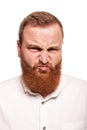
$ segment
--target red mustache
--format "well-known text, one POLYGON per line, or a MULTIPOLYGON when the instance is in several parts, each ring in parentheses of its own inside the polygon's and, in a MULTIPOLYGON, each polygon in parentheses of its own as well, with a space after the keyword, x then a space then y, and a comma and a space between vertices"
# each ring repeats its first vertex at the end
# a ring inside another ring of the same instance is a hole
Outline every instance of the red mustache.
POLYGON ((53 68, 51 64, 49 63, 46 64, 39 63, 35 64, 36 65, 32 68, 44 67, 53 68))

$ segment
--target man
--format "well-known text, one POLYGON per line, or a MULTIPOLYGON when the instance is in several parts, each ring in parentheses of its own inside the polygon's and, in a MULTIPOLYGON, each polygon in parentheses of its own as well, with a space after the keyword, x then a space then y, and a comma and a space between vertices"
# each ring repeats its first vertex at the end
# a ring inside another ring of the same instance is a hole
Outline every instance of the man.
POLYGON ((74 78, 67 76, 61 74, 62 51, 62 47, 64 34, 62 25, 60 21, 53 15, 47 12, 40 11, 42 12, 34 12, 29 15, 21 22, 19 30, 19 40, 17 41, 18 55, 20 59, 22 71, 22 75, 18 77, 8 81, 6 81, 0 85, 0 130, 87 130, 87 82, 74 78))

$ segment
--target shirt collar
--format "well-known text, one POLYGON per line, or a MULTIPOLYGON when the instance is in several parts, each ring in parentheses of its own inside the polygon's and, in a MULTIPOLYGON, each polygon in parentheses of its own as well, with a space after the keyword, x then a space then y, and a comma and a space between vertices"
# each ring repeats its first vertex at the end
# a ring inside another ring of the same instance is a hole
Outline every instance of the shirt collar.
POLYGON ((21 82, 23 89, 25 93, 28 93, 33 96, 37 96, 39 94, 37 93, 30 92, 32 91, 28 88, 26 86, 24 83, 22 78, 21 77, 21 82))
MULTIPOLYGON (((64 82, 61 80, 63 80, 63 76, 61 74, 60 82, 56 90, 47 96, 46 99, 55 98, 59 95, 64 87, 64 82)), ((23 89, 25 93, 28 93, 32 96, 37 96, 41 94, 30 92, 32 91, 28 88, 27 88, 22 79, 21 77, 21 81, 23 89)))

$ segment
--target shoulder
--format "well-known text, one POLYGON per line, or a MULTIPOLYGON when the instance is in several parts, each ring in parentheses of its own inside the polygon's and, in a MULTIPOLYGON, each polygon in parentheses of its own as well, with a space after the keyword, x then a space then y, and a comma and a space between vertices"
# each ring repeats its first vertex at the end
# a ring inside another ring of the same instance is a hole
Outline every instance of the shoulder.
POLYGON ((19 100, 20 100, 20 99, 22 96, 24 92, 23 89, 21 81, 21 77, 19 76, 20 77, 16 77, 12 79, 5 81, 4 80, 1 84, 0 82, 0 107, 5 107, 7 104, 7 107, 9 103, 10 104, 14 103, 19 100))
POLYGON ((4 91, 9 91, 10 88, 10 90, 17 87, 18 86, 19 86, 21 80, 21 76, 17 76, 19 77, 16 77, 12 79, 7 80, 0 83, 0 94, 2 91, 6 92, 4 91))
POLYGON ((71 84, 77 86, 83 86, 87 87, 87 81, 74 77, 66 75, 62 75, 61 77, 62 81, 68 83, 66 84, 71 84))
POLYGON ((81 93, 82 92, 86 93, 87 96, 87 81, 73 77, 72 76, 62 75, 61 78, 61 82, 64 87, 64 88, 69 89, 72 91, 77 91, 81 93))

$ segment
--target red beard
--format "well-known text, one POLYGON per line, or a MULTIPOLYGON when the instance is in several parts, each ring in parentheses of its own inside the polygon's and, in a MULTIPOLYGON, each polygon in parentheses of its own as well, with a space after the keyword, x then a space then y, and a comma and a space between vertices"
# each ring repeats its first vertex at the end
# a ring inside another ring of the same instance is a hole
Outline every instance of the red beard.
POLYGON ((40 63, 36 64, 33 68, 29 66, 26 62, 22 56, 21 60, 22 74, 22 78, 24 82, 28 89, 29 88, 32 92, 37 93, 39 93, 42 97, 46 97, 46 96, 54 91, 57 87, 59 83, 61 74, 61 62, 60 60, 59 64, 56 65, 54 69, 51 65, 52 64, 49 64, 45 65, 49 67, 48 68, 47 70, 42 70, 38 69, 40 65, 41 67, 42 63, 40 63))

